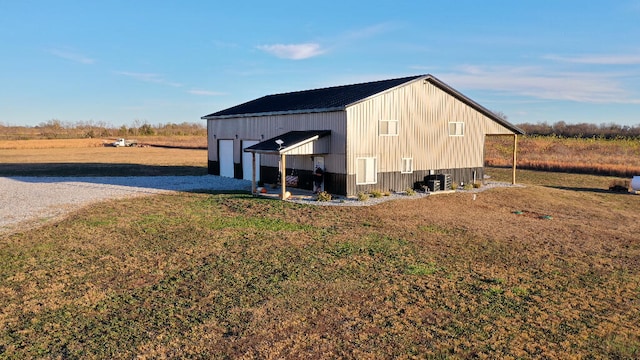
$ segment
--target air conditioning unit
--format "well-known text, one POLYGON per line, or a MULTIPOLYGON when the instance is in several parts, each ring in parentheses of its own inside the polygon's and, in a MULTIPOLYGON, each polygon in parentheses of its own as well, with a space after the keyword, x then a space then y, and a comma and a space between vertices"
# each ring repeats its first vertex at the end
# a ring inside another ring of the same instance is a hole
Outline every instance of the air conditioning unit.
POLYGON ((441 190, 451 190, 452 186, 452 178, 451 174, 439 174, 439 178, 441 190))
POLYGON ((441 187, 440 180, 428 180, 427 182, 427 186, 431 192, 438 191, 442 190, 441 189, 441 187))

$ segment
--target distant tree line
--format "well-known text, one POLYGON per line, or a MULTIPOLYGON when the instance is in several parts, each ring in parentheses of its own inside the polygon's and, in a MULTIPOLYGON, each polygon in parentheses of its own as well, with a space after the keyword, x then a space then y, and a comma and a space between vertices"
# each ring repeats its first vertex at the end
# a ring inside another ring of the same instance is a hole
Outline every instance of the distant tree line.
MULTIPOLYGON (((135 120, 132 124, 115 127, 104 122, 82 121, 71 123, 61 121, 57 119, 52 119, 33 127, 23 126, 13 126, 0 123, 0 139, 9 140, 43 138, 47 139, 82 138, 100 138, 138 136, 206 136, 207 131, 205 122, 197 123, 183 122, 178 124, 174 123, 169 123, 152 125, 145 121, 135 120)), ((613 139, 617 138, 640 139, 640 125, 632 126, 604 123, 599 125, 587 123, 569 124, 563 121, 550 124, 546 122, 534 124, 529 123, 517 124, 528 136, 554 136, 568 138, 592 138, 613 139)), ((507 116, 500 112, 494 112, 505 120, 507 116)))
POLYGON ((15 126, 0 124, 0 139, 5 140, 38 139, 101 138, 136 136, 206 136, 207 131, 205 123, 194 123, 184 122, 179 124, 171 123, 152 125, 145 121, 136 120, 130 125, 123 125, 119 127, 115 127, 104 122, 83 121, 71 123, 67 122, 63 122, 57 119, 53 119, 33 127, 25 126, 15 126))
POLYGON ((563 121, 560 121, 553 124, 543 123, 534 124, 526 123, 516 125, 520 128, 529 136, 554 136, 566 138, 591 138, 614 139, 618 138, 633 139, 640 139, 640 125, 632 126, 621 125, 610 123, 604 123, 599 125, 587 123, 572 124, 568 124, 563 121))

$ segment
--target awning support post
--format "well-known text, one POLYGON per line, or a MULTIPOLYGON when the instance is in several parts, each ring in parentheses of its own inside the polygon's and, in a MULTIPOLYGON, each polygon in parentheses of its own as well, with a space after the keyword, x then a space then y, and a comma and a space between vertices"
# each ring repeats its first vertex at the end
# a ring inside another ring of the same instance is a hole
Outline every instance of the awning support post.
POLYGON ((255 152, 252 152, 252 194, 256 194, 256 156, 255 152))
POLYGON ((286 156, 285 154, 281 154, 281 199, 285 200, 286 186, 286 156))
POLYGON ((517 150, 517 134, 514 134, 513 145, 513 150, 512 169, 512 184, 516 185, 516 176, 517 150))

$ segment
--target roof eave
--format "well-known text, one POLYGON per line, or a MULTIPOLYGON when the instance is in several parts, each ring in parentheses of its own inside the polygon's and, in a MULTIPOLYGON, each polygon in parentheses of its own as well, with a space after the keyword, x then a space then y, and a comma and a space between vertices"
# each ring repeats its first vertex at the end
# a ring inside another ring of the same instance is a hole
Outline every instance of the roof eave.
MULTIPOLYGON (((286 146, 279 149, 253 149, 250 147, 244 149, 244 152, 263 154, 281 155, 285 154, 290 151, 294 150, 302 146, 330 135, 332 131, 328 130, 323 130, 321 131, 316 131, 315 130, 316 134, 303 139, 297 142, 286 146)), ((274 138, 263 141, 263 143, 271 141, 274 138)), ((260 145, 257 144, 253 146, 260 145)))
POLYGON ((498 116, 494 113, 483 106, 464 95, 432 75, 428 75, 423 77, 424 81, 428 81, 435 85, 444 91, 457 98, 461 101, 465 103, 483 114, 516 134, 520 135, 524 135, 526 133, 521 129, 502 118, 498 116))
POLYGON ((289 151, 293 150, 308 143, 319 139, 320 138, 319 134, 314 136, 306 139, 297 143, 288 146, 280 150, 279 149, 279 154, 285 154, 289 151))
POLYGON ((320 113, 331 112, 344 111, 346 107, 332 107, 330 108, 304 109, 300 110, 279 111, 271 112, 249 113, 243 114, 221 115, 216 116, 214 115, 208 115, 200 118, 204 120, 224 119, 228 119, 246 117, 278 116, 281 115, 291 115, 311 113, 320 113))

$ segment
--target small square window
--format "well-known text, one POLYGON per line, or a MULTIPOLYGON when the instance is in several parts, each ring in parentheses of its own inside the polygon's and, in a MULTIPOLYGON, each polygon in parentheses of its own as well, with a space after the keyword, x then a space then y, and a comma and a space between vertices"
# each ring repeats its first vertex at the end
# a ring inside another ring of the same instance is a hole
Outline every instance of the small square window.
POLYGON ((413 171, 413 159, 411 158, 402 158, 402 162, 401 173, 412 173, 413 171))
POLYGON ((449 136, 464 136, 464 122, 449 122, 449 136))
POLYGON ((379 125, 379 135, 382 136, 398 136, 399 131, 398 120, 380 120, 379 125))

